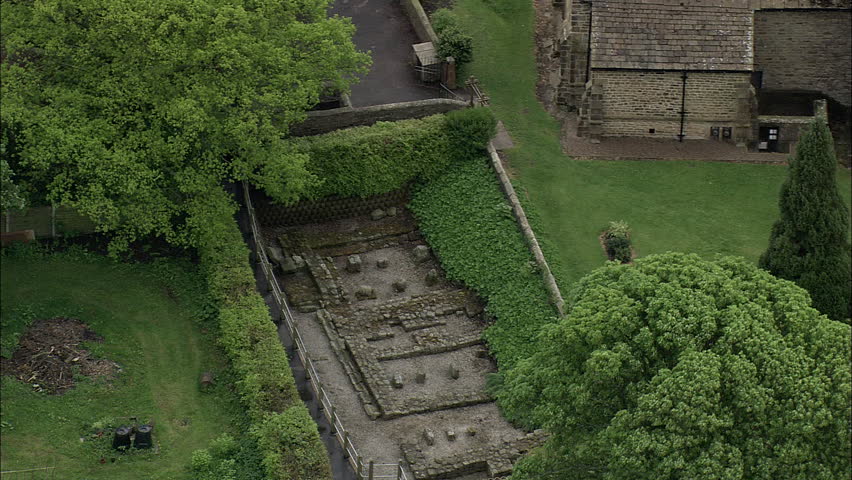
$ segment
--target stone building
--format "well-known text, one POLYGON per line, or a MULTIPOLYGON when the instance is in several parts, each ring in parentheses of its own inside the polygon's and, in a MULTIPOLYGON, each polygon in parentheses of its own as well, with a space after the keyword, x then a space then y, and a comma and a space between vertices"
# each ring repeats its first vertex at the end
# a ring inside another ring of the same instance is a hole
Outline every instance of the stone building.
POLYGON ((557 38, 552 54, 561 58, 557 102, 578 113, 578 134, 591 137, 634 136, 681 139, 718 139, 769 151, 788 151, 795 144, 800 126, 818 113, 813 101, 824 99, 847 117, 852 100, 852 0, 555 0, 554 7, 558 9, 557 38))

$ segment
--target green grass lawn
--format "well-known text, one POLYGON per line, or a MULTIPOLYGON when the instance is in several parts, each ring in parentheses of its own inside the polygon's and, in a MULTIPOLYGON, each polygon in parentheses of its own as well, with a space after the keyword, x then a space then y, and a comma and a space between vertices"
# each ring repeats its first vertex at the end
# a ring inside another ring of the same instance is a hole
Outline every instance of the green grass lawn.
MULTIPOLYGON (((497 117, 504 122, 517 147, 507 152, 520 194, 525 195, 539 218, 537 232, 550 247, 546 252, 563 290, 606 260, 596 237, 610 220, 625 220, 630 224, 637 255, 644 255, 668 251, 694 252, 706 256, 717 254, 739 255, 755 261, 766 246, 771 226, 778 214, 777 197, 780 186, 786 176, 786 166, 748 165, 702 162, 576 161, 563 154, 559 142, 559 127, 535 98, 536 71, 533 38, 534 13, 531 2, 511 0, 457 0, 455 8, 467 32, 474 37, 474 62, 465 69, 480 80, 497 117)), ((838 185, 846 199, 850 201, 850 171, 840 168, 838 185)))
POLYGON ((238 413, 236 401, 223 384, 204 394, 198 388, 199 373, 207 369, 222 373, 226 363, 213 344, 212 335, 203 333, 197 314, 201 309, 197 293, 202 278, 172 264, 118 264, 98 256, 63 255, 2 257, 2 293, 0 307, 4 354, 28 320, 58 316, 77 317, 105 339, 103 343, 90 343, 96 354, 118 362, 124 369, 113 383, 83 381, 62 396, 39 393, 11 377, 2 377, 2 470, 11 470, 50 466, 57 466, 53 479, 168 479, 189 478, 188 467, 192 450, 206 447, 209 441, 224 432, 234 432, 238 413), (154 438, 161 448, 156 455, 109 455, 105 464, 100 464, 101 453, 92 441, 81 442, 80 437, 91 431, 89 427, 103 417, 125 417, 135 415, 154 420, 154 438))

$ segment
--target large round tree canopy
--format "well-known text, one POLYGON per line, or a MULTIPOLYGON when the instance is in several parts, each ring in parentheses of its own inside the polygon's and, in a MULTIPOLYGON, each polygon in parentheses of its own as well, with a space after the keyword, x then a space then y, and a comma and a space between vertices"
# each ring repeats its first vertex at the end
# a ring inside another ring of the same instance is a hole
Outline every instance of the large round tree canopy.
POLYGON ((234 207, 220 189, 223 182, 250 179, 280 201, 293 201, 315 180, 304 167, 305 157, 290 151, 285 140, 290 125, 301 120, 325 89, 344 91, 369 61, 367 55, 356 51, 351 39, 354 29, 348 19, 327 16, 328 0, 42 0, 26 1, 2 0, 2 31, 0 49, 2 92, 2 147, 16 178, 47 202, 69 204, 92 217, 103 230, 115 231, 118 244, 142 235, 160 235, 175 243, 194 244, 194 230, 208 223, 204 215, 234 207))
POLYGON ((790 281, 780 280, 737 257, 706 261, 694 255, 667 254, 638 259, 633 266, 609 264, 581 280, 574 291, 569 315, 540 334, 538 352, 507 373, 497 399, 509 415, 528 425, 541 427, 553 434, 546 445, 519 465, 513 478, 546 479, 831 479, 846 478, 850 470, 850 434, 852 411, 850 376, 850 326, 821 315, 811 307, 808 293, 790 281))

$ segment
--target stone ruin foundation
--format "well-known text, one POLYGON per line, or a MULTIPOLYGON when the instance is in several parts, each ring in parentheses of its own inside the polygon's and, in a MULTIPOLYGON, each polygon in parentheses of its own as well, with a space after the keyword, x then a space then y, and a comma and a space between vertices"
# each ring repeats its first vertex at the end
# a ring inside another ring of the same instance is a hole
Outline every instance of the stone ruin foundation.
MULTIPOLYGON (((357 396, 360 411, 337 410, 345 425, 359 422, 357 416, 364 416, 364 424, 355 433, 355 447, 383 435, 386 458, 404 457, 415 480, 458 478, 466 480, 496 478, 510 474, 513 462, 545 439, 541 432, 528 433, 513 428, 500 415, 486 389, 486 376, 497 368, 480 336, 488 323, 481 301, 471 292, 448 281, 417 227, 412 214, 405 209, 403 196, 396 195, 389 203, 366 214, 362 204, 350 210, 355 216, 346 217, 346 207, 335 206, 340 211, 331 219, 320 214, 318 223, 311 223, 301 214, 297 225, 276 224, 275 218, 288 218, 280 213, 263 226, 269 259, 280 266, 275 272, 299 325, 323 333, 343 379, 357 396), (397 451, 386 451, 390 441, 397 451)), ((331 394, 332 403, 342 402, 331 394)))

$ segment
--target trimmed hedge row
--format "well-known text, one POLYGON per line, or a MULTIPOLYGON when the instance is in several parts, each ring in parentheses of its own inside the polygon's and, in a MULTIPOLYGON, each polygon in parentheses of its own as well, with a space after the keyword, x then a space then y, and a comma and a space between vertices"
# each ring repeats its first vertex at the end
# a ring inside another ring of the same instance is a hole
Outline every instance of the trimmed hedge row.
MULTIPOLYGON (((251 420, 250 434, 255 437, 262 453, 266 478, 280 480, 332 480, 330 463, 316 426, 299 397, 286 354, 263 299, 255 290, 255 279, 248 260, 249 252, 231 215, 224 213, 211 220, 200 234, 199 251, 211 295, 218 310, 219 340, 230 360, 237 377, 236 388, 251 420)), ((233 208, 220 210, 233 214, 233 208)))
POLYGON ((394 122, 378 122, 371 126, 350 128, 316 136, 295 138, 291 142, 296 151, 310 156, 306 167, 318 180, 301 199, 314 200, 330 196, 351 197, 366 197, 396 190, 415 180, 428 180, 436 177, 448 167, 453 159, 464 158, 482 149, 494 134, 496 122, 490 110, 482 108, 455 111, 447 114, 394 122))
POLYGON ((409 206, 417 218, 421 230, 439 258, 449 278, 463 283, 474 290, 487 301, 487 310, 497 321, 486 329, 484 336, 501 369, 511 367, 520 359, 532 354, 533 341, 542 325, 556 320, 557 313, 549 302, 540 274, 491 168, 484 157, 480 157, 455 164, 442 175, 415 191, 409 206))

